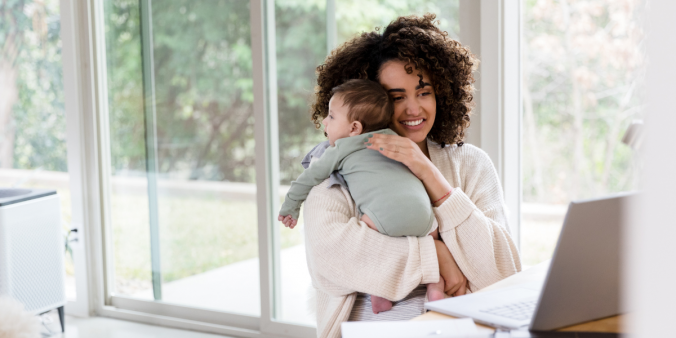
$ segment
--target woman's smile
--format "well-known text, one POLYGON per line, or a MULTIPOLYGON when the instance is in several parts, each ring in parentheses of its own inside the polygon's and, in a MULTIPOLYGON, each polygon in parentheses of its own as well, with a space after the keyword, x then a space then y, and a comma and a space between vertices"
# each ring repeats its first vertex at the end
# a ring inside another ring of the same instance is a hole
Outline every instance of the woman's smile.
POLYGON ((398 122, 403 125, 404 125, 404 128, 412 130, 418 130, 423 128, 426 121, 426 119, 422 118, 418 118, 416 119, 411 119, 400 121, 398 122))

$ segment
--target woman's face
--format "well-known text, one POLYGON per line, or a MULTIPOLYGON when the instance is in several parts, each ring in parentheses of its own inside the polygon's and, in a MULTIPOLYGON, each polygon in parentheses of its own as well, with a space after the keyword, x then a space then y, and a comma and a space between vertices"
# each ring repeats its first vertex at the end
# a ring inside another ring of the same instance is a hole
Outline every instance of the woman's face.
POLYGON ((379 80, 394 102, 394 113, 391 128, 400 135, 409 138, 423 148, 428 134, 434 124, 436 113, 436 102, 434 89, 426 71, 422 71, 424 87, 420 86, 418 70, 414 68, 412 74, 407 74, 404 67, 405 63, 398 60, 391 60, 382 65, 379 76, 379 80))

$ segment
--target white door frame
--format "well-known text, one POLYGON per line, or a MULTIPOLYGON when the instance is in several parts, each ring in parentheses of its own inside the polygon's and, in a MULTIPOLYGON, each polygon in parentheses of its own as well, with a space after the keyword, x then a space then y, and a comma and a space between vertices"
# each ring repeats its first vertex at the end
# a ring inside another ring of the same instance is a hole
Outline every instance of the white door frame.
POLYGON ((77 300, 66 305, 66 313, 77 316, 89 316, 96 305, 97 299, 96 281, 99 274, 96 268, 101 265, 100 255, 97 251, 96 239, 100 228, 100 215, 98 187, 98 177, 97 144, 89 141, 96 139, 95 93, 91 66, 89 29, 87 2, 64 0, 60 0, 60 7, 63 74, 67 132, 68 171, 70 176, 69 185, 71 193, 72 217, 72 227, 78 230, 77 241, 73 243, 73 254, 75 269, 77 300))
POLYGON ((478 56, 480 63, 476 77, 474 100, 476 104, 467 136, 467 142, 483 149, 491 158, 501 181, 508 210, 508 221, 513 239, 519 244, 520 236, 521 174, 521 60, 520 55, 521 33, 521 0, 460 0, 460 42, 469 47, 474 54, 478 56))

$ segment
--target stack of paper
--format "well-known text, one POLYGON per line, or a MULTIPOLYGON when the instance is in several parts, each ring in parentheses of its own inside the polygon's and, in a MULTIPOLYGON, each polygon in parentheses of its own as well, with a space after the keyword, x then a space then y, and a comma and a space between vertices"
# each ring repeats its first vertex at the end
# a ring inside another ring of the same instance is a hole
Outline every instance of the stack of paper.
POLYGON ((491 333, 479 333, 472 319, 468 318, 456 319, 425 321, 402 321, 380 322, 346 322, 342 323, 342 338, 413 338, 424 337, 447 338, 463 337, 464 338, 481 338, 492 337, 491 333))

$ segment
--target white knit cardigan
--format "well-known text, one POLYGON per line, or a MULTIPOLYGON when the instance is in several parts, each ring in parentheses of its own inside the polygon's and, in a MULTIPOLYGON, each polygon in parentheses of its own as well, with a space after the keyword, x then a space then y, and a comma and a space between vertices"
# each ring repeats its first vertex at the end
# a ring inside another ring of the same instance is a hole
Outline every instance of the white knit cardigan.
MULTIPOLYGON (((327 180, 311 190, 304 207, 305 233, 307 262, 313 285, 317 292, 317 337, 341 337, 340 326, 349 316, 358 291, 394 300, 401 300, 419 285, 439 281, 439 270, 435 246, 431 237, 389 237, 372 230, 357 218, 358 213, 348 190, 337 186, 329 188, 327 180)), ((452 195, 434 211, 439 223, 440 234, 469 283, 469 290, 478 290, 507 277, 521 270, 519 254, 509 232, 503 195, 497 174, 490 159, 485 152, 469 144, 442 147, 428 140, 430 159, 454 188, 452 195)))

